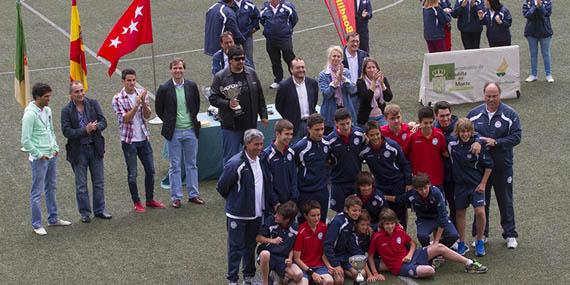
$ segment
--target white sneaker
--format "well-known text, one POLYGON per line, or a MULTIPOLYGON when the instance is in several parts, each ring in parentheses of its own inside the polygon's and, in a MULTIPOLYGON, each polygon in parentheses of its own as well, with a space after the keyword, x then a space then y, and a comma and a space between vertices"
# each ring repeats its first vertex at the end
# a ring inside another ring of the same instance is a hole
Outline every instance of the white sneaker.
POLYGON ((546 78, 547 82, 552 83, 554 82, 554 77, 553 79, 552 75, 547 75, 546 78))
MULTIPOLYGON (((476 246, 476 239, 477 241, 476 237, 473 237, 473 242, 471 243, 471 247, 475 248, 476 246)), ((488 238, 486 237, 484 237, 484 244, 488 244, 488 238)))
POLYGON ((458 249, 458 241, 457 241, 449 248, 455 251, 459 250, 458 249))
POLYGON ((533 82, 537 80, 538 79, 537 76, 533 75, 529 75, 525 80, 525 82, 533 82))
POLYGON ((47 230, 46 232, 45 228, 41 227, 39 228, 34 228, 33 230, 37 235, 42 236, 43 236, 47 235, 47 230))
POLYGON ((507 248, 512 249, 513 249, 517 248, 518 244, 518 243, 515 237, 508 237, 507 239, 506 237, 507 248))
POLYGON ((48 226, 68 226, 72 224, 71 222, 60 219, 59 219, 54 223, 48 223, 48 226))
POLYGON ((273 82, 269 87, 272 89, 277 89, 279 88, 279 84, 275 82, 273 82))

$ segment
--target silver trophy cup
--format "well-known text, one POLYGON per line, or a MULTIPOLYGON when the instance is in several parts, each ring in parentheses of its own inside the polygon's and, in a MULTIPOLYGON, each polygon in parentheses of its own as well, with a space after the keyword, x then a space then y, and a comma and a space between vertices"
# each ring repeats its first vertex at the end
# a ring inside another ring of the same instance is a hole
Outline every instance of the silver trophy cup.
POLYGON ((355 280, 358 284, 365 281, 365 279, 362 273, 366 265, 367 259, 367 255, 354 255, 349 258, 349 262, 352 266, 358 273, 358 274, 355 280))
MULTIPOLYGON (((238 98, 241 92, 241 85, 236 84, 232 84, 223 88, 222 93, 224 94, 227 99, 232 100, 238 98)), ((234 117, 237 117, 242 115, 245 114, 242 109, 243 108, 239 105, 237 106, 230 109, 232 109, 234 113, 234 117)))

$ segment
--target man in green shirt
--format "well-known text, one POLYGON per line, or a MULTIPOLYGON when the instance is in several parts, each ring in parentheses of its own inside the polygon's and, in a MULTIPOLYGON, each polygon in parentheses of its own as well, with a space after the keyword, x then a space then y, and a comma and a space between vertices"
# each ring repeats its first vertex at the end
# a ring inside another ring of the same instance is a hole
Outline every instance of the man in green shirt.
POLYGON ((197 161, 198 139, 200 127, 200 123, 197 119, 197 115, 200 107, 200 96, 197 85, 193 81, 184 79, 184 73, 186 66, 182 59, 175 59, 170 64, 171 79, 167 81, 158 88, 156 95, 156 113, 163 122, 161 134, 166 138, 168 146, 168 153, 170 164, 169 170, 170 192, 172 204, 173 208, 180 208, 183 196, 182 189, 182 185, 181 168, 184 167, 186 173, 187 189, 190 203, 201 205, 205 203, 199 196, 198 183, 197 161), (181 158, 184 155, 185 166, 181 165, 181 158))
POLYGON ((32 226, 35 233, 41 236, 48 234, 42 224, 41 207, 41 193, 45 191, 46 206, 48 213, 48 226, 68 226, 72 223, 58 218, 56 199, 57 167, 57 160, 59 152, 59 147, 57 144, 52 121, 52 113, 50 107, 48 107, 52 94, 52 90, 50 86, 44 83, 37 83, 33 86, 32 95, 34 100, 25 108, 22 120, 22 131, 21 140, 22 150, 28 153, 32 174, 32 182, 30 200, 32 226))

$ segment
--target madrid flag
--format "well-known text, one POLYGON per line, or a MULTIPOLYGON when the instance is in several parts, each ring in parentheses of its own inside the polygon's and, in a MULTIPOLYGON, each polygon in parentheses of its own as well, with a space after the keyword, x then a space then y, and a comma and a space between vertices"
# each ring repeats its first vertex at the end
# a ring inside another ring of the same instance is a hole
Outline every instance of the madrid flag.
POLYGON ((16 5, 17 14, 16 45, 15 70, 15 99, 24 109, 30 101, 30 92, 29 79, 28 64, 26 46, 25 40, 22 20, 21 15, 21 5, 20 0, 17 0, 16 5))
POLYGON ((137 49, 140 45, 154 42, 153 41, 151 11, 150 0, 134 0, 121 17, 110 32, 100 48, 97 55, 109 61, 111 65, 108 71, 110 77, 115 70, 118 62, 121 57, 137 49))
POLYGON ((81 27, 78 9, 77 10, 76 0, 72 0, 70 31, 70 80, 72 81, 76 80, 81 81, 84 87, 86 93, 88 89, 87 78, 87 72, 84 48, 83 43, 81 27))
POLYGON ((327 7, 332 18, 333 22, 341 41, 343 46, 346 45, 346 35, 351 32, 356 32, 355 6, 355 2, 352 0, 324 0, 327 7))

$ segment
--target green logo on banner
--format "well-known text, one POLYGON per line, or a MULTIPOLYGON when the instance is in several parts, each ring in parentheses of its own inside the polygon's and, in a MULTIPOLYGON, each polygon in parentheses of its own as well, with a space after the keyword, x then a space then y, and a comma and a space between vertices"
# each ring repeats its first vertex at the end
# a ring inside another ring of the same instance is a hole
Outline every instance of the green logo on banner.
POLYGON ((448 64, 444 64, 430 65, 429 68, 429 81, 431 82, 435 78, 445 78, 445 80, 454 80, 455 78, 455 65, 454 63, 450 63, 448 64))

